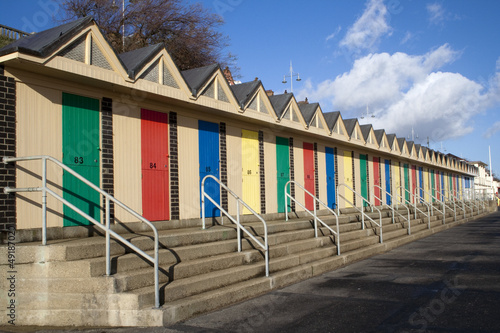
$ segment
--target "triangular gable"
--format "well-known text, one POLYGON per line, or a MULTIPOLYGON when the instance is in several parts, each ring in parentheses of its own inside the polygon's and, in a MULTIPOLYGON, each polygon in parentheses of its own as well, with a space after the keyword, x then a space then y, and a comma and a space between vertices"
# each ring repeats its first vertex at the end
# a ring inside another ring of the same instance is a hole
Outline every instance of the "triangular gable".
POLYGON ((422 157, 425 162, 429 162, 429 149, 426 147, 421 147, 422 155, 422 157))
POLYGON ((406 142, 408 150, 408 154, 410 158, 417 158, 416 154, 415 143, 412 141, 408 141, 406 142))
POLYGON ((243 113, 247 110, 270 116, 275 120, 277 120, 277 116, 273 109, 273 107, 265 90, 260 80, 254 80, 254 81, 232 85, 230 87, 233 93, 239 104, 240 109, 243 113))
POLYGON ((391 150, 392 151, 396 153, 400 154, 400 150, 396 139, 396 135, 394 134, 388 134, 386 135, 387 137, 388 143, 391 150))
POLYGON ((119 73, 124 79, 128 79, 126 69, 114 50, 104 37, 93 19, 87 27, 83 28, 79 33, 75 32, 74 37, 65 44, 61 45, 50 55, 43 61, 48 64, 57 56, 66 59, 79 62, 84 64, 119 73))
POLYGON ((301 123, 306 128, 306 124, 299 109, 299 107, 292 93, 285 93, 283 94, 270 96, 269 99, 278 118, 278 120, 288 120, 292 122, 301 123))
POLYGON ((397 138, 398 146, 400 150, 401 155, 406 156, 410 156, 407 143, 405 138, 397 138))
POLYGON ((366 124, 364 125, 360 125, 360 126, 366 145, 378 148, 378 144, 373 128, 374 127, 370 124, 366 124))
POLYGON ((333 111, 335 112, 331 112, 323 113, 323 118, 325 119, 327 126, 328 130, 330 131, 330 135, 336 137, 340 139, 349 140, 345 126, 340 111, 333 111))
POLYGON ((292 97, 281 118, 282 119, 290 120, 294 122, 301 123, 306 129, 306 123, 300 111, 299 106, 296 101, 297 100, 293 97, 292 97))
POLYGON ((308 128, 312 128, 313 127, 317 128, 324 129, 328 127, 322 113, 319 103, 305 103, 303 102, 299 104, 299 109, 301 113, 308 128))
POLYGON ((349 135, 350 140, 354 140, 362 142, 364 145, 365 141, 358 121, 356 118, 351 118, 353 119, 348 119, 344 120, 344 122, 347 132, 348 137, 349 135))
POLYGON ((213 64, 205 67, 182 71, 181 73, 191 91, 193 99, 199 99, 200 97, 204 97, 232 104, 236 107, 238 107, 238 102, 227 81, 226 77, 220 68, 218 64, 213 64))
POLYGON ((381 129, 376 129, 378 130, 374 130, 374 134, 376 138, 379 149, 387 151, 390 151, 390 147, 385 130, 381 129))

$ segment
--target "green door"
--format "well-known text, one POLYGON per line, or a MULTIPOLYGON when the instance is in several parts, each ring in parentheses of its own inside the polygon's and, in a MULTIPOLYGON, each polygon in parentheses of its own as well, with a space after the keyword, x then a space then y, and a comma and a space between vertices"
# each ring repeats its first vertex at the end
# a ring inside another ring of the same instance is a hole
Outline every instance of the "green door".
MULTIPOLYGON (((290 179, 290 171, 289 148, 289 140, 286 138, 276 137, 276 141, 277 177, 277 192, 278 208, 278 212, 283 213, 285 212, 285 197, 284 193, 285 185, 290 179)), ((286 207, 290 207, 290 199, 288 199, 286 207)))
MULTIPOLYGON (((99 128, 99 100, 70 94, 63 93, 62 100, 62 135, 63 163, 82 176, 96 185, 100 185, 99 150, 100 135, 99 128)), ((63 172, 63 198, 71 203, 98 221, 100 221, 100 194, 67 172, 63 172)), ((64 215, 64 226, 90 225, 91 223, 70 208, 64 205, 63 211, 64 215)))
MULTIPOLYGON (((361 154, 359 155, 360 163, 360 175, 361 191, 361 195, 365 200, 369 201, 368 194, 368 189, 367 168, 367 155, 361 154)), ((364 207, 369 206, 367 202, 363 201, 363 205, 364 207)))

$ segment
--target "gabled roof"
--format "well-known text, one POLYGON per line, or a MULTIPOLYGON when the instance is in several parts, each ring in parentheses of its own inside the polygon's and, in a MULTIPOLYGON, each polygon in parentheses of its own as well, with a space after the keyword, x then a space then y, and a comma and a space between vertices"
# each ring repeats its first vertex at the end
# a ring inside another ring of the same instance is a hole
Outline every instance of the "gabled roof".
POLYGON ((18 52, 44 58, 52 53, 79 33, 84 28, 95 23, 92 17, 84 17, 69 23, 64 24, 41 32, 24 37, 0 49, 0 56, 14 52, 18 52))
POLYGON ((406 142, 405 138, 397 138, 397 142, 399 146, 399 148, 401 151, 402 153, 403 151, 404 146, 405 144, 405 140, 406 142))
POLYGON ((299 104, 299 109, 307 125, 311 125, 310 124, 319 106, 319 103, 312 103, 308 104, 299 104))
POLYGON ((218 70, 220 70, 219 64, 212 64, 204 67, 187 70, 181 72, 182 75, 192 92, 193 96, 198 95, 199 91, 204 85, 209 78, 218 70))
POLYGON ((366 124, 364 125, 360 125, 360 128, 363 135, 364 140, 367 141, 371 130, 373 126, 370 124, 366 124))
POLYGON ((414 141, 407 141, 408 152, 410 156, 413 154, 414 150, 414 141))
POLYGON ((256 80, 248 82, 239 84, 231 85, 230 87, 238 102, 242 108, 250 102, 255 93, 262 84, 260 80, 256 80))
POLYGON ((387 137, 390 148, 392 149, 394 145, 394 141, 396 138, 396 134, 387 134, 386 137, 387 137))
POLYGON ((322 113, 327 123, 329 130, 332 131, 340 115, 340 111, 336 111, 332 112, 322 113))
POLYGON ((385 130, 383 129, 377 129, 379 130, 374 130, 374 133, 378 144, 381 145, 381 143, 385 133, 385 130))
POLYGON ((269 98, 279 120, 281 118, 283 114, 286 110, 286 108, 288 105, 294 94, 290 93, 285 93, 283 94, 270 96, 270 98, 269 98))
POLYGON ((135 78, 136 74, 150 61, 160 52, 165 48, 163 42, 158 44, 149 46, 139 49, 123 53, 118 56, 124 65, 130 78, 135 78))
POLYGON ((346 128, 348 137, 351 137, 354 130, 358 121, 357 118, 352 118, 350 119, 344 119, 344 124, 346 128))
POLYGON ((427 158, 428 149, 426 147, 422 146, 421 149, 421 151, 423 155, 424 160, 428 159, 427 158))

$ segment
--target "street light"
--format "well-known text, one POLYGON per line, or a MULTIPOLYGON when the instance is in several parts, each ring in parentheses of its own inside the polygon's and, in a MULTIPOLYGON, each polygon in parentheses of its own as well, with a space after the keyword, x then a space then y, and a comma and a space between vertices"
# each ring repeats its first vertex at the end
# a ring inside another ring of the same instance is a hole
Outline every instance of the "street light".
POLYGON ((293 92, 293 77, 297 77, 296 81, 301 81, 299 74, 300 73, 294 73, 293 70, 292 65, 292 61, 290 61, 290 75, 284 75, 282 83, 286 84, 287 83, 286 78, 288 77, 291 79, 290 84, 291 82, 291 87, 290 92, 293 92))
MULTIPOLYGON (((122 51, 124 51, 125 47, 125 14, 124 16, 125 8, 125 0, 122 0, 122 51)), ((113 0, 112 8, 116 10, 118 7, 116 4, 115 0, 113 0)))

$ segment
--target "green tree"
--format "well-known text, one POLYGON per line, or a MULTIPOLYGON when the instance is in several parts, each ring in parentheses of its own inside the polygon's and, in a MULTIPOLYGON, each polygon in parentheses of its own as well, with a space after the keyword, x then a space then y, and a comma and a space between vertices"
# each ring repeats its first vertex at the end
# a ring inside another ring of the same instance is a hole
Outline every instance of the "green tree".
POLYGON ((2 48, 7 45, 13 42, 14 40, 5 36, 1 36, 0 34, 0 48, 2 48))
POLYGON ((60 0, 64 22, 91 15, 96 21, 103 33, 117 52, 121 53, 160 43, 164 43, 169 53, 178 67, 182 70, 200 67, 217 62, 222 65, 231 65, 235 59, 232 54, 223 54, 223 50, 229 45, 225 42, 229 39, 217 30, 224 23, 220 16, 210 12, 200 4, 186 5, 179 0, 130 0, 124 1, 125 7, 122 11, 122 0, 60 0))

